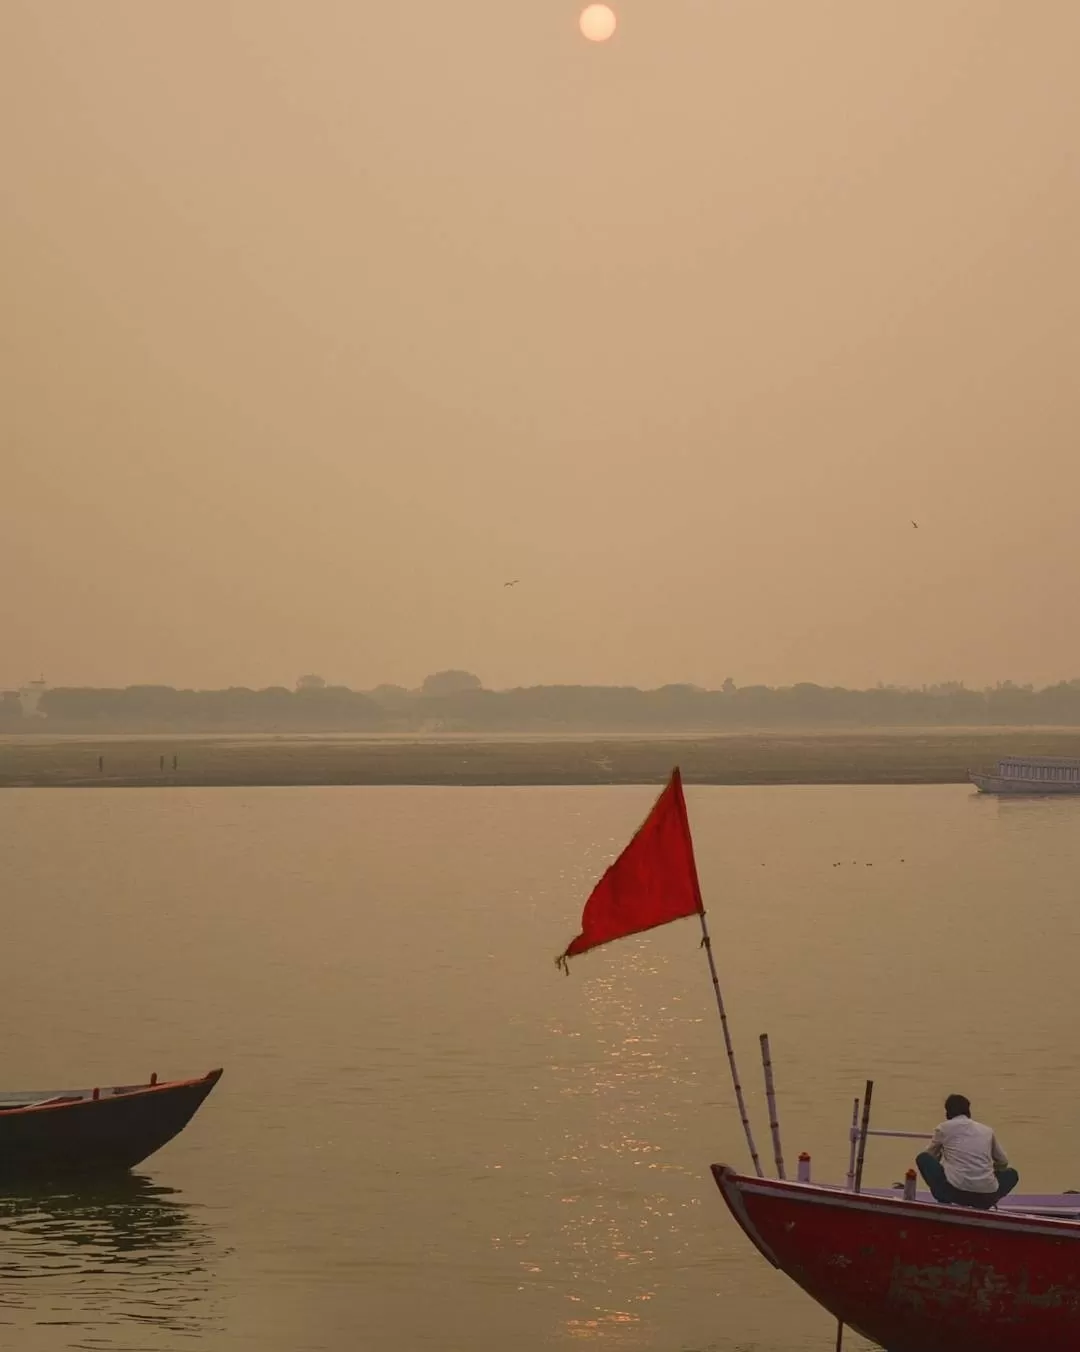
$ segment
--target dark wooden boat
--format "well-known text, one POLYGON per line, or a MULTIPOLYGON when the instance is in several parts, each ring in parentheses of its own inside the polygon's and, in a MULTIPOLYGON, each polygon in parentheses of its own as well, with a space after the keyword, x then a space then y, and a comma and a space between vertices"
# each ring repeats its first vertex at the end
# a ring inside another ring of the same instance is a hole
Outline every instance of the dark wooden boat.
POLYGON ((1080 1345, 1080 1222, 859 1194, 822 1186, 743 1176, 723 1165, 713 1165, 713 1175, 732 1215, 759 1252, 845 1325, 890 1352, 1075 1352, 1080 1345))
POLYGON ((0 1179, 48 1178, 122 1171, 132 1168, 173 1139, 187 1124, 222 1076, 222 1069, 215 1069, 202 1078, 158 1083, 154 1076, 148 1084, 82 1090, 0 1093, 0 1179))

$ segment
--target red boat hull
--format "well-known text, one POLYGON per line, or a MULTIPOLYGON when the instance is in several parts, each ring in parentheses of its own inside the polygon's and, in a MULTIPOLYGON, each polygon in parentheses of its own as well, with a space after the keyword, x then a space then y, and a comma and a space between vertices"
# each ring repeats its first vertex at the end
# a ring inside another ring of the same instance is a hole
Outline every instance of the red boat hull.
POLYGON ((745 1177, 722 1165, 713 1165, 714 1177, 732 1214, 759 1251, 840 1321, 890 1352, 1075 1352, 1080 1346, 1080 1223, 865 1196, 828 1188, 745 1177))

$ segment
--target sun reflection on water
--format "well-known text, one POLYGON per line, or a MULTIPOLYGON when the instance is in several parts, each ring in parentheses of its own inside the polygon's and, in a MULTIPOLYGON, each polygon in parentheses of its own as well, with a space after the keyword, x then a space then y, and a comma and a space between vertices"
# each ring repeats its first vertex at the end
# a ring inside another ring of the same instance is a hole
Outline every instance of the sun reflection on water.
MULTIPOLYGON (((666 1002, 652 1006, 643 993, 663 986, 650 980, 666 968, 666 959, 644 938, 621 944, 618 964, 584 977, 587 1027, 569 1027, 563 1018, 549 1025, 558 1052, 550 1067, 557 1097, 567 1103, 563 1125, 546 1146, 546 1163, 555 1188, 552 1195, 561 1212, 561 1241, 542 1276, 570 1307, 558 1330, 566 1338, 639 1342, 645 1331, 643 1315, 633 1308, 646 1306, 689 1256, 679 1222, 683 1209, 697 1202, 666 1187, 666 1177, 683 1184, 690 1172, 672 1151, 681 1131, 686 1100, 697 1095, 697 1069, 680 1048, 679 1030, 696 1019, 677 996, 667 995, 666 1002)), ((541 1265, 522 1262, 523 1269, 539 1275, 541 1265)))

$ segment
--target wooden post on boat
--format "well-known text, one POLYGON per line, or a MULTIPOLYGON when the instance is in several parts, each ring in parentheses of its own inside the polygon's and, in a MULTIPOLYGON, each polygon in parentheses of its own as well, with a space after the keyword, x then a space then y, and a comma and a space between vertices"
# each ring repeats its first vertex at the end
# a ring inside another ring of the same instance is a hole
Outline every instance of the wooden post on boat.
POLYGON ((854 1189, 856 1193, 861 1192, 861 1187, 866 1146, 869 1128, 873 1081, 867 1080, 865 1087, 857 1155, 854 1189))
POLYGON ((716 1000, 722 1027, 723 1036, 737 1105, 749 1150, 756 1174, 760 1179, 765 1176, 755 1144, 737 1066, 733 1044, 731 1038, 717 970, 712 952, 711 937, 708 931, 704 907, 698 912, 703 935, 702 944, 707 956, 716 1000))
MULTIPOLYGON (((861 1187, 867 1138, 869 1130, 870 1113, 873 1087, 873 1081, 867 1080, 864 1093, 861 1124, 858 1129, 857 1152, 855 1158, 854 1177, 852 1183, 852 1190, 857 1193, 861 1191, 861 1187)), ((836 1344, 836 1352, 842 1352, 844 1327, 843 1321, 838 1321, 836 1344)), ((853 1116, 853 1124, 858 1121, 858 1100, 855 1100, 855 1108, 853 1116)), ((853 1139, 852 1152, 856 1151, 856 1144, 853 1139)))
POLYGON ((786 1177, 776 1105, 775 1092, 768 1034, 760 1034, 760 1042, 770 1129, 777 1175, 780 1180, 785 1180, 786 1177))
POLYGON ((855 1098, 853 1104, 853 1111, 849 1137, 849 1164, 846 1179, 846 1189, 854 1192, 855 1182, 856 1156, 858 1137, 860 1099, 855 1098))

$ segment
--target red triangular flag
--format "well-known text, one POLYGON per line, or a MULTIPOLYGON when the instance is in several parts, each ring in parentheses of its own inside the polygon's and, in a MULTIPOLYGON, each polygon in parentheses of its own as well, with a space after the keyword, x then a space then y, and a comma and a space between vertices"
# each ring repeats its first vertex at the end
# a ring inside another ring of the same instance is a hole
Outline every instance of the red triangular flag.
POLYGON ((596 885, 585 906, 582 918, 582 931, 557 960, 564 967, 567 960, 597 946, 704 911, 699 885, 680 773, 676 767, 669 782, 633 839, 596 885))

